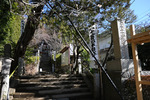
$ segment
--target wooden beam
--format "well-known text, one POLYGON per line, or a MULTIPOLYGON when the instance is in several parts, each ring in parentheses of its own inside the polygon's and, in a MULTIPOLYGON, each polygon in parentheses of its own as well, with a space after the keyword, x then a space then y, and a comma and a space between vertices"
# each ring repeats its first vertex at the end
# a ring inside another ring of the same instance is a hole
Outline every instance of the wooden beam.
POLYGON ((150 81, 139 81, 140 84, 149 85, 150 85, 150 81))
POLYGON ((135 38, 142 37, 148 35, 150 35, 150 30, 148 31, 136 34, 133 36, 131 36, 131 38, 135 38))
POLYGON ((128 39, 128 42, 131 43, 131 42, 139 44, 143 43, 147 43, 150 42, 150 31, 145 32, 141 33, 131 36, 131 39, 128 39))
POLYGON ((150 34, 149 36, 140 37, 138 38, 130 39, 127 41, 131 43, 132 42, 137 44, 146 43, 150 41, 150 34))
MULTIPOLYGON (((137 48, 136 44, 131 42, 132 46, 132 51, 134 66, 135 78, 136 84, 137 98, 137 100, 143 100, 142 89, 142 84, 139 83, 140 80, 141 82, 140 70, 138 58, 137 48)), ((134 34, 135 36, 135 29, 134 25, 131 25, 130 28, 131 36, 132 38, 134 34)))

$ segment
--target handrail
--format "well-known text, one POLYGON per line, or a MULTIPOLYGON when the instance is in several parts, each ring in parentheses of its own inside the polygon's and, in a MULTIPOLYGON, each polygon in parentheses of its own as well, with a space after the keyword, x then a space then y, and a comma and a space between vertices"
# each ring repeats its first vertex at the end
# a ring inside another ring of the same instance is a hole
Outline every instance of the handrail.
POLYGON ((74 24, 68 16, 66 16, 66 17, 72 25, 79 37, 80 37, 84 44, 87 48, 92 56, 95 60, 99 68, 101 68, 101 69, 104 73, 114 88, 122 100, 124 100, 121 94, 121 93, 117 87, 108 74, 105 69, 102 65, 101 62, 99 62, 97 58, 95 56, 93 52, 90 48, 87 43, 84 39, 79 31, 79 29, 78 31, 74 24))
POLYGON ((18 68, 18 66, 17 66, 14 71, 10 74, 9 79, 12 77, 18 68))

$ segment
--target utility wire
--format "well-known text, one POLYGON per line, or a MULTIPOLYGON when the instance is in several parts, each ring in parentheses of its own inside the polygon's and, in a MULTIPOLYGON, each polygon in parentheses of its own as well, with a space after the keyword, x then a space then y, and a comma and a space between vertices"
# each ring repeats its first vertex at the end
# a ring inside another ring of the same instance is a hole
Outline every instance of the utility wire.
POLYGON ((144 19, 140 21, 137 23, 135 24, 138 24, 142 22, 149 22, 150 19, 146 18, 147 19, 144 19))
POLYGON ((150 12, 146 14, 140 18, 136 21, 133 23, 141 22, 142 19, 145 18, 143 19, 147 18, 150 13, 150 12))
POLYGON ((146 13, 148 13, 150 10, 150 8, 144 12, 140 13, 140 16, 138 17, 140 17, 146 13))

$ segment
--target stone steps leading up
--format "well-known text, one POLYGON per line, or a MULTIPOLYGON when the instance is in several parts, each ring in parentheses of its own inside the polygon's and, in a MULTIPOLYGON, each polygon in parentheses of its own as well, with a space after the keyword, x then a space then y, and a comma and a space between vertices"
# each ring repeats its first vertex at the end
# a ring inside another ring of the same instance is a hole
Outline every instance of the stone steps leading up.
POLYGON ((34 86, 30 86, 20 87, 16 88, 16 91, 20 91, 19 92, 23 90, 26 92, 32 92, 30 91, 35 92, 36 92, 40 90, 47 90, 52 89, 50 90, 59 89, 71 88, 75 88, 86 87, 86 84, 73 84, 69 85, 67 84, 65 85, 46 85, 42 86, 44 85, 40 86, 36 86, 32 87, 34 86))
POLYGON ((80 77, 81 79, 81 75, 74 75, 62 74, 63 75, 55 74, 54 75, 48 74, 42 74, 42 75, 28 76, 21 76, 18 78, 23 79, 31 79, 35 78, 33 79, 40 78, 50 78, 48 79, 53 78, 61 78, 59 79, 64 78, 69 78, 76 77, 74 78, 80 77))
POLYGON ((19 80, 19 82, 16 88, 16 92, 11 94, 10 96, 13 96, 13 99, 11 100, 93 100, 92 98, 92 94, 90 90, 87 86, 83 79, 84 78, 80 75, 72 75, 64 74, 60 75, 46 74, 45 75, 27 76, 21 76, 19 80), (64 98, 66 99, 63 99, 64 98), (89 99, 90 98, 92 99, 89 99))
POLYGON ((77 84, 84 83, 84 81, 82 80, 71 80, 73 81, 65 80, 58 80, 50 82, 36 81, 38 82, 32 81, 25 81, 27 82, 24 81, 19 84, 25 84, 23 85, 30 84, 38 85, 41 84, 52 84, 50 85, 55 84, 55 85, 58 84, 75 84, 79 83, 77 84))
POLYGON ((29 79, 21 79, 20 82, 30 82, 28 81, 33 82, 49 82, 56 81, 60 81, 63 80, 61 81, 70 80, 68 81, 77 80, 83 80, 83 78, 82 77, 76 78, 77 77, 73 77, 71 78, 39 78, 35 79, 37 78, 29 79))
POLYGON ((13 98, 13 100, 47 100, 44 98, 36 98, 31 97, 27 98, 13 98))
POLYGON ((54 86, 61 87, 59 86, 66 87, 72 87, 70 86, 80 87, 86 85, 84 82, 80 82, 76 81, 77 82, 63 82, 57 83, 59 82, 54 82, 50 83, 51 82, 48 83, 47 81, 45 85, 44 82, 41 82, 41 85, 40 82, 36 83, 35 83, 30 82, 32 83, 28 82, 30 83, 25 82, 27 83, 22 83, 17 86, 22 87, 36 87, 34 86, 39 87, 56 87, 54 86))

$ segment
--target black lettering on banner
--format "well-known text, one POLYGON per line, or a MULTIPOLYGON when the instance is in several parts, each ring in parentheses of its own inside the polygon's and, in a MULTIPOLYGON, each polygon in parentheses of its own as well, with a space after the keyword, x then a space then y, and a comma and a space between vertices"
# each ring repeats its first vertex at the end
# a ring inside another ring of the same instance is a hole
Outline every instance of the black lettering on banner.
POLYGON ((94 30, 90 30, 91 36, 90 34, 91 44, 91 48, 95 56, 96 54, 96 48, 95 44, 96 40, 95 42, 95 35, 94 37, 95 33, 94 35, 94 30))

